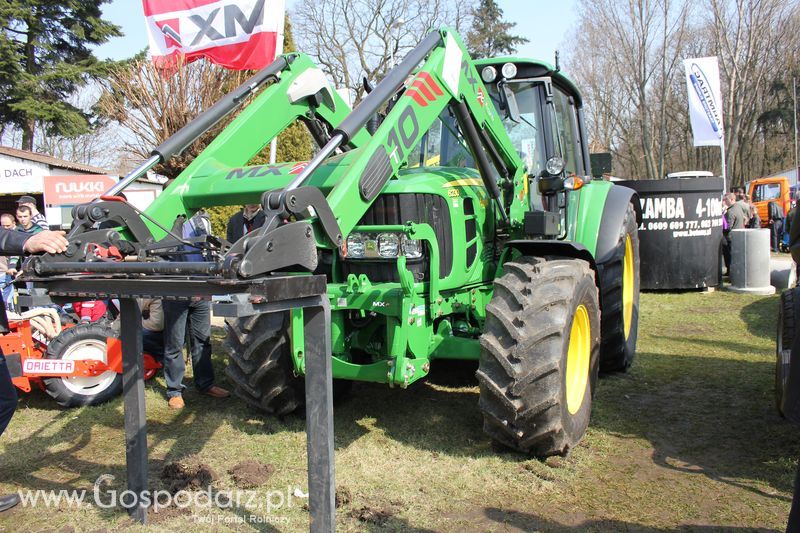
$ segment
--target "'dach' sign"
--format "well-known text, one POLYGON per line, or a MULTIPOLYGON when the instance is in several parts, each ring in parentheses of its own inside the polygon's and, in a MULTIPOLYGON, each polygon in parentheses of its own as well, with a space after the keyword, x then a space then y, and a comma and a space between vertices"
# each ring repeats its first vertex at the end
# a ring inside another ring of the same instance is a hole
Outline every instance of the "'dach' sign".
POLYGON ((115 178, 104 175, 69 175, 65 176, 44 176, 44 196, 46 204, 56 206, 69 206, 89 202, 101 195, 118 182, 115 178))

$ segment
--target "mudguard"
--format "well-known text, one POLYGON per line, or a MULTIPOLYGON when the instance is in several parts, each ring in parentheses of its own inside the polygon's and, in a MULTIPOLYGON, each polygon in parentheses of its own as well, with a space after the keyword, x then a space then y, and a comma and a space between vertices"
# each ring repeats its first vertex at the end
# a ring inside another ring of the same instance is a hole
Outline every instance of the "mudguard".
POLYGON ((586 247, 579 243, 567 241, 555 240, 513 240, 506 243, 506 247, 519 251, 522 254, 528 256, 555 256, 570 257, 585 260, 590 263, 591 269, 596 270, 596 265, 595 260, 591 253, 586 247))
POLYGON ((612 255, 617 245, 628 204, 633 203, 636 213, 637 223, 641 223, 641 206, 636 192, 628 187, 613 185, 608 191, 600 222, 595 251, 595 259, 598 264, 606 262, 612 255))

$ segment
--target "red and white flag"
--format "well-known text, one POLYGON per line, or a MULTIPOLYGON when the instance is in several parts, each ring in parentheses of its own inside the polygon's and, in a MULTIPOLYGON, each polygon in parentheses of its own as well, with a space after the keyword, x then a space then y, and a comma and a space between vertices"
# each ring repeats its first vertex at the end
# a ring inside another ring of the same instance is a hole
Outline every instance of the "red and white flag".
POLYGON ((283 48, 284 0, 143 0, 150 50, 154 63, 159 67, 172 68, 181 61, 188 63, 202 57, 227 68, 237 70, 257 70, 269 65, 283 48))

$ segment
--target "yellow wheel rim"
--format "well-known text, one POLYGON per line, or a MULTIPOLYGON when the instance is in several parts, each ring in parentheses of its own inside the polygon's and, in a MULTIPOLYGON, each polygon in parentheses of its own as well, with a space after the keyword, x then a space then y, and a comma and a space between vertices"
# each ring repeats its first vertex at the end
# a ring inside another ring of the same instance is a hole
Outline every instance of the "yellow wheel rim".
POLYGON ((571 329, 567 357, 566 374, 565 378, 567 407, 570 414, 576 414, 580 408, 584 399, 588 381, 591 355, 591 328, 588 311, 584 305, 579 305, 575 312, 571 329))
POLYGON ((635 278, 633 253, 631 237, 626 235, 625 250, 623 265, 622 302, 623 308, 624 334, 626 341, 629 337, 632 324, 634 301, 635 278))

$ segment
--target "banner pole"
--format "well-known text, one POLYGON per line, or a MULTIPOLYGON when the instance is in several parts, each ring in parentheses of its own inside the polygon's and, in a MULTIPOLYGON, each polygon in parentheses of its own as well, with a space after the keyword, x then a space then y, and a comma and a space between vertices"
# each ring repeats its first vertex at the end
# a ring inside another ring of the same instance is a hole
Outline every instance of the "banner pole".
MULTIPOLYGON (((275 164, 276 160, 277 148, 277 137, 274 137, 270 143, 270 155, 269 160, 270 164, 275 164)), ((278 40, 280 40, 280 46, 278 50, 276 47, 276 57, 283 53, 284 45, 284 36, 278 40)), ((284 18, 285 16, 285 9, 284 11, 284 18)))
POLYGON ((726 163, 725 140, 724 133, 720 143, 721 157, 721 167, 723 182, 723 196, 727 191, 727 186, 726 163))

